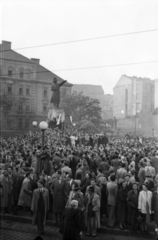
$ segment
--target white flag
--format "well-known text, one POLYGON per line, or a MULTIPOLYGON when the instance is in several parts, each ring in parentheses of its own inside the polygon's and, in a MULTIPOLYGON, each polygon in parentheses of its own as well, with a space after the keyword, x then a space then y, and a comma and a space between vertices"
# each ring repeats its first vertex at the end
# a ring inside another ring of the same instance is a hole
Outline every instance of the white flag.
POLYGON ((61 118, 61 114, 60 113, 58 120, 57 119, 57 124, 55 125, 59 125, 60 123, 61 118))
POLYGON ((139 141, 142 145, 142 138, 139 137, 139 141))
POLYGON ((72 124, 72 116, 70 116, 70 120, 72 124))

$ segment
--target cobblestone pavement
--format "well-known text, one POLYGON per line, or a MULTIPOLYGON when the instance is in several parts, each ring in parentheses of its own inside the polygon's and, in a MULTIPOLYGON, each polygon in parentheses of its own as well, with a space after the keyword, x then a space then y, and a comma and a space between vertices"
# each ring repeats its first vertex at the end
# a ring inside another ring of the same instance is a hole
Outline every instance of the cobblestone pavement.
MULTIPOLYGON (((36 226, 31 226, 30 224, 26 224, 14 222, 6 220, 2 220, 1 223, 0 240, 34 240, 38 235, 36 226)), ((43 240, 62 240, 62 235, 58 232, 58 228, 50 227, 51 226, 46 226, 45 229, 45 233, 46 234, 42 235, 43 240)), ((124 236, 110 235, 99 233, 97 237, 94 239, 99 240, 144 240, 144 238, 140 238, 124 236)), ((93 238, 89 237, 83 236, 83 240, 89 240, 93 238)), ((145 238, 145 239, 150 240, 152 240, 151 239, 150 235, 149 238, 145 238)))

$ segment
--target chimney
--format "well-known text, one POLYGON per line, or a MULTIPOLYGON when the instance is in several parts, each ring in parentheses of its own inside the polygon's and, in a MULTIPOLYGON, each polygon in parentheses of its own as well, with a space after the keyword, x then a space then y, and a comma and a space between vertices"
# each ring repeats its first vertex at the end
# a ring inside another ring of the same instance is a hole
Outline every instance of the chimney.
POLYGON ((2 41, 2 46, 3 50, 11 50, 11 42, 6 41, 2 41))
POLYGON ((40 63, 40 59, 32 58, 31 59, 31 60, 39 64, 40 63))

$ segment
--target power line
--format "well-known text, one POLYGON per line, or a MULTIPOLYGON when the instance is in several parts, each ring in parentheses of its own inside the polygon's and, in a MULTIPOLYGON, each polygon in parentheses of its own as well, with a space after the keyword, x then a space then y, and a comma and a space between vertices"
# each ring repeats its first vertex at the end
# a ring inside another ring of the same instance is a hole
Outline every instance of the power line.
MULTIPOLYGON (((142 62, 128 63, 118 64, 106 65, 100 66, 84 67, 77 68, 65 69, 59 69, 50 71, 50 70, 39 71, 35 72, 23 72, 23 75, 31 74, 36 73, 43 73, 47 72, 52 73, 52 71, 54 72, 65 71, 72 71, 79 70, 94 69, 101 68, 116 67, 125 66, 134 65, 145 64, 158 63, 158 60, 154 61, 150 61, 142 62)), ((21 73, 15 73, 17 74, 12 74, 11 76, 19 75, 21 73)), ((7 74, 3 75, 0 75, 0 77, 4 77, 9 75, 7 74)))
MULTIPOLYGON (((149 30, 140 31, 125 33, 110 35, 98 37, 89 38, 85 39, 80 39, 68 41, 54 43, 41 45, 35 46, 25 47, 13 49, 14 50, 22 50, 34 48, 47 47, 55 45, 58 45, 67 44, 81 42, 88 41, 97 40, 107 38, 111 38, 125 36, 129 35, 138 34, 150 32, 153 32, 158 31, 158 29, 153 29, 149 30)), ((7 50, 0 51, 0 52, 4 52, 11 51, 6 49, 7 50)))

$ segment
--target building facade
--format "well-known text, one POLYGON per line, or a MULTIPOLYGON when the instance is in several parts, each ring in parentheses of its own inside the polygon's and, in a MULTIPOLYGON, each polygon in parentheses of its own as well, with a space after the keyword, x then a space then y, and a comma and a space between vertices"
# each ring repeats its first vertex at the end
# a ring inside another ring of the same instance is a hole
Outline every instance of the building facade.
POLYGON ((133 132, 146 135, 150 135, 151 131, 151 125, 149 121, 151 115, 154 110, 155 88, 154 83, 151 79, 145 78, 130 77, 125 75, 123 75, 119 80, 115 87, 114 88, 114 98, 113 111, 114 117, 117 123, 117 129, 127 132, 133 132))
MULTIPOLYGON (((35 121, 39 122, 47 119, 47 116, 50 105, 50 99, 52 94, 51 89, 52 82, 54 77, 56 77, 59 83, 64 80, 62 79, 47 69, 40 65, 40 60, 35 58, 30 59, 16 52, 11 49, 11 42, 3 41, 0 45, 0 109, 1 113, 0 118, 0 129, 2 135, 9 135, 26 131, 32 128, 32 122, 35 121)), ((60 107, 62 107, 64 96, 71 93, 71 89, 72 85, 68 82, 61 87, 61 102, 60 107)))

